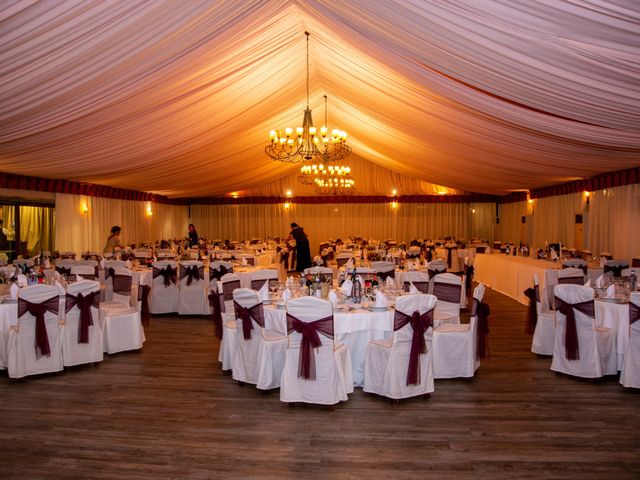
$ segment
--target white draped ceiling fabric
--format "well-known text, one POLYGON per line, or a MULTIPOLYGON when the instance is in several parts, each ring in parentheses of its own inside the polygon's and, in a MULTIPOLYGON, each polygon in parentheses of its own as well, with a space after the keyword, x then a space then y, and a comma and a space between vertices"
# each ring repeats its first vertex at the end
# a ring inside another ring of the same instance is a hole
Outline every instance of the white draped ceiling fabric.
POLYGON ((218 195, 254 188, 293 174, 297 167, 270 162, 263 152, 269 129, 301 124, 305 95, 304 30, 311 31, 311 103, 317 125, 322 123, 322 95, 328 95, 330 124, 346 130, 356 158, 417 180, 469 192, 500 193, 544 186, 640 165, 640 4, 636 1, 482 1, 436 2, 408 0, 181 1, 6 0, 0 4, 0 172, 91 182, 176 197, 218 195))

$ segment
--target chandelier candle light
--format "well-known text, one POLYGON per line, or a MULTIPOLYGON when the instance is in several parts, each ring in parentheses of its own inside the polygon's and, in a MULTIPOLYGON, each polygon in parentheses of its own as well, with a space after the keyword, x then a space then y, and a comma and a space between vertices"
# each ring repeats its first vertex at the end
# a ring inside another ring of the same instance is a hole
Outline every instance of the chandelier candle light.
POLYGON ((313 126, 312 113, 309 104, 309 32, 305 32, 306 38, 306 53, 307 57, 306 72, 306 89, 307 101, 302 126, 295 129, 288 127, 283 130, 272 130, 269 135, 270 142, 265 148, 266 154, 273 160, 291 163, 305 162, 319 164, 324 164, 341 160, 349 156, 352 148, 346 143, 347 133, 343 130, 335 129, 329 130, 327 123, 326 105, 327 99, 325 94, 325 125, 318 129, 313 126))

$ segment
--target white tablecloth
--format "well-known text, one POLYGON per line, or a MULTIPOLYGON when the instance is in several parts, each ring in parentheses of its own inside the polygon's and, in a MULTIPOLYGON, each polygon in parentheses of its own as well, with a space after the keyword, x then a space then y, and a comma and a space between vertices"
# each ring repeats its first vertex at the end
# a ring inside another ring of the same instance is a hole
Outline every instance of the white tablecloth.
MULTIPOLYGON (((393 329, 394 310, 375 312, 364 310, 356 310, 349 313, 334 311, 334 338, 336 342, 346 344, 350 352, 352 362, 354 386, 362 386, 364 381, 364 367, 366 356, 366 352, 369 341, 391 337, 393 329)), ((265 328, 286 334, 286 311, 272 306, 265 306, 265 328)))

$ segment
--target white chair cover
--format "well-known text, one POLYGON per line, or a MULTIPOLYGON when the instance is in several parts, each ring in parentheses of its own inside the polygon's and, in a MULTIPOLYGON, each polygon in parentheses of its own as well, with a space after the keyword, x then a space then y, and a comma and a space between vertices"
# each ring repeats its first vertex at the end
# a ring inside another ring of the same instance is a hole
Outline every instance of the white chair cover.
POLYGON ((313 275, 320 274, 321 281, 325 281, 329 279, 333 280, 333 269, 327 267, 318 266, 314 267, 311 267, 304 270, 303 273, 305 275, 313 275))
POLYGON ((347 263, 350 259, 354 259, 355 261, 355 256, 352 252, 342 251, 336 255, 336 262, 338 267, 341 267, 347 263))
MULTIPOLYGON (((590 317, 577 308, 573 308, 579 353, 579 358, 574 360, 568 360, 565 346, 566 330, 569 325, 560 305, 556 313, 556 323, 554 349, 551 370, 575 376, 587 378, 594 378, 617 373, 617 364, 614 332, 607 328, 597 327, 597 311, 593 308, 594 318, 590 317)), ((554 286, 555 296, 568 305, 584 304, 588 305, 594 300, 594 291, 589 287, 568 284, 554 286)))
MULTIPOLYGON (((137 285, 131 285, 131 289, 126 292, 119 293, 114 291, 112 302, 102 302, 100 306, 100 314, 104 331, 103 340, 103 350, 110 354, 131 350, 137 350, 141 348, 145 338, 143 327, 141 321, 141 314, 137 297, 137 285)), ((116 277, 132 277, 131 272, 125 268, 115 268, 116 282, 120 281, 116 277)))
POLYGON ((569 267, 571 268, 565 268, 558 271, 558 284, 567 284, 584 285, 585 281, 584 277, 585 277, 584 271, 579 268, 569 267))
POLYGON ((240 279, 238 275, 230 273, 223 276, 220 281, 216 282, 217 289, 217 293, 220 299, 220 303, 222 312, 223 336, 220 345, 218 360, 222 365, 222 370, 227 371, 232 369, 236 353, 236 323, 233 302, 233 291, 240 288, 240 279))
POLYGON ((624 386, 630 388, 640 388, 640 296, 640 292, 634 292, 630 294, 629 341, 624 356, 624 361, 620 377, 620 383, 624 386))
POLYGON ((261 269, 250 273, 251 289, 257 291, 261 289, 264 285, 264 284, 274 280, 277 283, 279 277, 279 273, 277 270, 267 269, 261 269))
MULTIPOLYGON (((315 380, 299 378, 299 366, 302 338, 301 334, 294 330, 288 334, 289 339, 285 359, 285 363, 281 381, 280 400, 284 402, 299 402, 332 405, 348 399, 347 395, 353 392, 353 377, 350 353, 346 345, 338 343, 321 333, 318 334, 322 346, 312 349, 315 366, 315 380)), ((286 305, 287 314, 304 323, 312 323, 317 320, 333 316, 332 302, 309 296, 289 300, 286 305)))
POLYGON ((177 263, 172 260, 164 260, 152 263, 152 275, 153 277, 151 291, 149 297, 149 311, 153 314, 160 314, 178 312, 179 300, 179 296, 178 277, 179 275, 177 263))
POLYGON ((555 312, 551 310, 543 310, 539 282, 537 274, 534 274, 534 289, 536 297, 536 311, 537 319, 532 341, 531 352, 541 355, 553 356, 553 352, 555 337, 555 327, 556 323, 555 316, 555 312))
POLYGON ((69 310, 69 294, 77 298, 80 293, 84 297, 95 292, 96 300, 99 300, 100 286, 99 281, 85 280, 67 286, 66 312, 63 332, 62 349, 64 366, 70 366, 88 363, 99 362, 103 360, 103 330, 100 324, 99 315, 99 309, 93 304, 90 309, 93 324, 88 327, 88 336, 86 343, 80 343, 80 309, 77 304, 69 310))
POLYGON ((258 389, 267 390, 279 387, 283 369, 287 342, 286 336, 276 332, 269 331, 264 328, 264 314, 262 305, 255 290, 240 288, 233 291, 233 301, 249 315, 245 320, 236 311, 236 350, 232 370, 233 378, 238 381, 257 385, 258 389), (254 328, 245 333, 245 330, 249 325, 254 328), (248 334, 249 338, 244 334, 248 334))
MULTIPOLYGON (((434 392, 433 357, 431 341, 432 327, 427 328, 424 335, 427 351, 419 356, 419 383, 408 385, 408 371, 414 331, 410 322, 409 323, 394 332, 391 340, 374 340, 369 342, 365 362, 364 391, 384 396, 393 399, 407 398, 434 392)), ((424 294, 417 294, 398 297, 396 305, 396 310, 410 316, 417 311, 422 315, 433 310, 437 299, 434 295, 424 294)))
MULTIPOLYGON (((49 356, 36 353, 36 318, 28 312, 19 317, 17 326, 10 329, 8 333, 7 344, 7 367, 9 378, 21 378, 27 376, 63 370, 62 343, 63 327, 60 323, 61 313, 59 309, 57 314, 47 311, 44 315, 44 319, 50 352, 49 356)), ((20 289, 19 298, 28 302, 36 304, 55 298, 60 309, 59 292, 58 286, 41 284, 20 289)))
POLYGON ((111 272, 117 269, 126 269, 126 262, 121 260, 103 260, 104 275, 103 280, 104 293, 102 299, 104 301, 109 301, 109 302, 113 300, 113 279, 111 275, 111 272))
POLYGON ((431 281, 430 289, 430 293, 436 296, 438 300, 435 307, 434 322, 435 328, 444 323, 460 324, 460 312, 463 286, 461 277, 450 273, 444 273, 435 276, 431 281), (454 299, 451 293, 457 291, 456 287, 460 289, 454 299))
POLYGON ((408 271, 403 273, 402 279, 403 283, 403 291, 409 291, 411 282, 421 293, 428 293, 429 289, 429 278, 428 274, 424 272, 412 271, 408 271))
POLYGON ((387 278, 385 277, 395 271, 395 263, 387 261, 377 261, 371 262, 371 266, 376 272, 379 276, 387 278))
MULTIPOLYGON (((478 321, 477 312, 473 311, 469 324, 444 324, 436 327, 433 332, 433 367, 435 379, 460 378, 469 378, 474 376, 475 372, 480 365, 480 361, 477 355, 477 335, 478 321)), ((481 283, 475 287, 473 295, 475 305, 481 303, 484 297, 485 285, 481 283)))
POLYGON ((210 310, 207 293, 209 283, 204 271, 202 261, 183 261, 179 266, 179 300, 178 313, 181 315, 210 315, 210 310), (198 280, 194 277, 190 283, 188 275, 182 276, 184 272, 195 267, 200 271, 198 280))
POLYGON ((82 277, 82 280, 90 280, 97 281, 98 279, 96 276, 96 269, 90 265, 76 265, 71 267, 71 274, 82 277))

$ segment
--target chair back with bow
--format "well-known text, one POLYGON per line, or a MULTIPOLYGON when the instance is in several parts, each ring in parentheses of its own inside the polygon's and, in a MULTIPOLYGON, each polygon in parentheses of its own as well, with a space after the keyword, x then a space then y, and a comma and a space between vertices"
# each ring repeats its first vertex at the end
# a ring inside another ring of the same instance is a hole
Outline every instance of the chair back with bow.
POLYGON ((329 356, 333 356, 334 342, 333 307, 331 302, 315 297, 307 296, 289 300, 286 305, 287 313, 287 331, 289 340, 288 349, 300 349, 298 360, 298 377, 314 381, 318 372, 316 371, 317 359, 322 359, 321 362, 329 361, 329 356))
POLYGON ((326 267, 321 267, 311 267, 304 270, 303 275, 311 275, 315 277, 316 274, 318 274, 321 282, 325 283, 327 282, 332 283, 333 279, 333 269, 326 267))
POLYGON ((264 314, 262 302, 259 300, 257 292, 255 290, 244 288, 238 288, 233 291, 233 301, 236 320, 236 326, 238 342, 245 341, 259 341, 264 327, 264 314))
POLYGON ((440 259, 436 259, 428 263, 427 267, 429 279, 431 279, 440 274, 446 273, 447 265, 445 261, 440 259))
POLYGON ((427 273, 415 271, 409 271, 403 273, 401 278, 403 283, 403 291, 409 292, 411 283, 422 293, 428 293, 429 287, 429 278, 427 273))
POLYGON ((175 258, 175 253, 170 249, 158 249, 156 253, 157 258, 160 259, 169 259, 174 260, 175 258))
POLYGON ((604 268, 604 273, 611 272, 614 277, 621 277, 623 269, 629 268, 629 263, 624 260, 614 259, 610 259, 605 261, 604 268))
POLYGON ((233 273, 233 264, 229 262, 223 261, 214 261, 209 264, 209 277, 210 283, 221 280, 223 276, 229 273, 233 273))
POLYGON ((578 268, 569 267, 558 271, 558 284, 567 285, 565 284, 580 285, 584 285, 585 281, 585 277, 584 273, 582 269, 578 268))
POLYGON ((435 307, 437 318, 452 317, 459 316, 462 291, 462 280, 459 276, 449 273, 444 273, 436 276, 432 281, 432 288, 430 293, 436 296, 438 300, 435 307))
POLYGON ((97 280, 96 269, 89 265, 76 265, 71 268, 71 275, 81 276, 85 280, 97 280))
POLYGON ((584 275, 587 275, 588 271, 588 264, 585 260, 579 259, 568 259, 570 260, 565 260, 562 264, 562 269, 575 268, 579 269, 583 271, 584 275))
POLYGON ((55 262, 55 270, 61 275, 65 275, 68 277, 71 273, 71 268, 77 265, 78 262, 74 259, 60 259, 55 262))
POLYGON ((218 288, 218 293, 221 300, 220 305, 221 303, 222 312, 234 312, 233 303, 233 292, 237 289, 241 288, 240 277, 236 274, 230 273, 223 276, 217 286, 218 288))
POLYGON ((389 277, 395 278, 395 263, 387 261, 377 261, 371 263, 371 267, 375 270, 380 280, 385 280, 389 277))
POLYGON ((88 280, 84 280, 67 286, 65 308, 65 329, 70 329, 77 332, 77 343, 89 343, 91 327, 100 328, 98 324, 99 301, 100 285, 98 281, 88 280))
POLYGON ((192 261, 183 261, 179 266, 179 270, 180 288, 201 288, 205 279, 203 263, 199 261, 190 260, 192 261))
POLYGON ((345 265, 350 259, 354 259, 355 255, 351 252, 348 252, 342 251, 336 255, 336 261, 338 268, 339 268, 345 265))
POLYGON ((171 260, 165 260, 152 263, 153 287, 161 290, 168 288, 177 287, 178 269, 176 262, 171 260))
POLYGON ((60 292, 57 286, 41 284, 23 288, 19 291, 18 306, 18 319, 19 337, 25 352, 30 356, 29 351, 34 354, 36 360, 44 356, 49 357, 59 343, 58 338, 59 331, 58 322, 61 316, 60 307, 60 292))
POLYGON ((63 251, 61 252, 60 253, 60 258, 63 259, 71 259, 75 260, 77 255, 76 252, 72 251, 63 251))
POLYGON ((580 349, 594 350, 593 343, 596 342, 595 323, 594 290, 589 287, 568 284, 554 286, 554 292, 556 299, 556 332, 559 328, 563 332, 565 355, 567 360, 580 360, 580 349))
POLYGON ((277 270, 267 269, 262 269, 250 273, 251 284, 251 288, 257 291, 261 289, 265 284, 273 280, 277 281, 279 277, 279 273, 277 270))
MULTIPOLYGON (((110 275, 112 283, 113 295, 113 302, 118 303, 132 305, 132 297, 133 279, 132 272, 126 268, 114 268, 110 275)), ((136 302, 137 298, 135 298, 136 302)))

